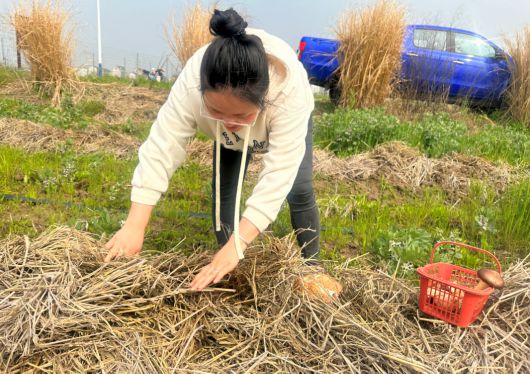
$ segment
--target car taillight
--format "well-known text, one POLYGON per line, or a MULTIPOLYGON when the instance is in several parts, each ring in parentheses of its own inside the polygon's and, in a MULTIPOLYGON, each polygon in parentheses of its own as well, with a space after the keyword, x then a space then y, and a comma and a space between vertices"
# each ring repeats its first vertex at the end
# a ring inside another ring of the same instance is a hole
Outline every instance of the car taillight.
POLYGON ((301 41, 299 45, 299 48, 298 59, 301 60, 301 58, 307 43, 305 41, 301 41))

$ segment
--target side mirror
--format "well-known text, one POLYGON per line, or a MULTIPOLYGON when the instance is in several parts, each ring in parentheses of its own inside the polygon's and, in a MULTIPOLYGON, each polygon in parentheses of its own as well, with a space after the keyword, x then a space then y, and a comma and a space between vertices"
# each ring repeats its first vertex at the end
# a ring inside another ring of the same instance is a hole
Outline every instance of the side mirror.
POLYGON ((495 55, 495 59, 505 59, 507 58, 506 53, 501 50, 496 50, 495 55))

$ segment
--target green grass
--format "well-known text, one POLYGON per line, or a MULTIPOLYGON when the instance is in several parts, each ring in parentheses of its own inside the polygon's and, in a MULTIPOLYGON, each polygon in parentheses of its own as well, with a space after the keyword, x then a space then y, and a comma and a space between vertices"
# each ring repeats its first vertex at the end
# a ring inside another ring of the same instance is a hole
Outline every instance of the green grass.
POLYGON ((85 128, 92 121, 92 117, 104 109, 104 105, 94 102, 86 102, 76 105, 72 104, 68 99, 64 100, 60 108, 55 108, 42 104, 37 104, 31 103, 17 99, 5 98, 0 98, 0 117, 23 119, 38 123, 43 123, 66 129, 71 128, 85 128))
POLYGON ((477 129, 469 130, 465 124, 450 118, 448 114, 442 113, 428 115, 416 122, 402 121, 395 117, 387 114, 383 109, 376 109, 350 110, 338 109, 330 114, 324 114, 316 120, 315 129, 315 143, 322 148, 326 148, 341 156, 345 156, 369 150, 379 144, 394 140, 402 141, 412 147, 416 147, 430 157, 440 157, 453 152, 457 152, 482 157, 494 161, 503 161, 515 165, 530 165, 530 130, 521 124, 514 124, 507 126, 484 124, 477 129))
MULTIPOLYGON (((77 155, 71 152, 59 153, 46 152, 31 154, 27 154, 20 150, 0 145, 0 194, 23 196, 39 200, 43 200, 47 203, 35 205, 17 202, 2 202, 4 221, 9 223, 8 214, 19 210, 35 212, 49 211, 47 218, 40 220, 50 225, 57 224, 68 224, 100 234, 111 234, 120 227, 120 223, 125 217, 130 204, 130 182, 137 160, 117 160, 111 155, 77 155)), ((190 245, 204 244, 213 245, 214 239, 210 232, 210 221, 203 218, 190 217, 190 213, 210 211, 209 200, 211 187, 203 181, 209 180, 210 170, 193 163, 188 163, 179 169, 172 180, 168 192, 157 206, 152 226, 155 231, 163 233, 163 237, 153 237, 154 249, 167 249, 186 237, 185 243, 190 245), (165 242, 164 238, 179 238, 178 241, 165 242)), ((17 220, 17 224, 4 226, 0 230, 0 237, 13 232, 20 233, 32 227, 30 220, 33 213, 25 220, 17 220)))
POLYGON ((28 76, 28 72, 26 71, 3 66, 0 66, 0 85, 10 83, 22 77, 26 78, 28 76))
POLYGON ((140 76, 135 79, 123 78, 116 77, 108 75, 106 75, 100 78, 96 76, 89 76, 81 78, 82 81, 97 83, 114 83, 126 85, 130 85, 134 87, 145 87, 151 89, 155 89, 170 90, 174 83, 174 81, 162 81, 160 82, 147 79, 146 77, 140 76))
MULTIPOLYGON (((322 234, 322 257, 328 259, 367 254, 401 276, 414 277, 413 268, 426 262, 433 244, 439 240, 450 239, 478 246, 494 252, 502 258, 504 265, 530 252, 530 179, 522 180, 510 186, 500 196, 478 181, 473 184, 470 193, 454 204, 441 189, 430 187, 414 193, 395 189, 384 180, 380 180, 376 197, 357 192, 352 184, 320 178, 316 180, 317 198, 321 212, 322 234)), ((0 146, 0 194, 12 194, 46 201, 42 204, 33 204, 16 201, 0 201, 0 237, 10 234, 36 235, 53 224, 65 224, 108 237, 120 227, 127 214, 130 203, 130 182, 137 160, 119 160, 103 151, 94 155, 78 155, 70 146, 56 152, 28 153, 6 146, 0 146)), ((322 147, 328 147, 341 156, 361 152, 390 140, 400 140, 432 157, 440 157, 451 152, 459 152, 524 166, 530 165, 530 130, 516 125, 497 126, 486 124, 470 129, 466 125, 443 114, 429 115, 416 122, 401 121, 380 109, 347 111, 333 110, 324 99, 318 99, 315 120, 315 142, 322 147)), ((178 169, 171 181, 168 192, 157 205, 146 236, 145 249, 165 251, 182 242, 181 248, 188 250, 198 246, 211 251, 217 249, 210 218, 211 206, 210 168, 191 162, 178 169)), ((103 102, 89 101, 74 105, 67 100, 60 110, 3 97, 0 101, 0 116, 26 119, 75 130, 95 123, 94 116, 106 109, 103 102)), ((129 121, 112 128, 140 139, 146 138, 152 124, 129 121)), ((481 265, 484 259, 461 251, 451 250, 440 259, 474 267, 481 265)), ((292 231, 286 203, 271 228, 274 235, 282 236, 292 231)), ((245 197, 251 192, 254 180, 246 184, 245 197)))
MULTIPOLYGON (((0 117, 21 119, 31 121, 37 123, 47 124, 64 129, 84 129, 91 125, 110 126, 94 118, 105 111, 105 102, 94 100, 86 100, 82 101, 77 104, 73 104, 68 98, 63 101, 60 108, 54 108, 44 104, 30 103, 22 100, 9 98, 0 98, 0 117)), ((141 139, 146 139, 153 121, 138 123, 129 119, 125 123, 112 126, 112 130, 120 132, 141 139)))
MULTIPOLYGON (((503 254, 504 262, 530 252, 530 244, 527 226, 530 202, 530 181, 523 181, 513 186, 499 199, 486 187, 478 183, 474 184, 469 195, 456 204, 450 204, 444 192, 435 188, 427 188, 416 194, 398 194, 382 180, 382 192, 377 199, 370 199, 366 195, 353 193, 348 183, 319 181, 317 189, 318 203, 321 211, 323 258, 334 259, 357 254, 369 253, 393 266, 397 266, 396 258, 392 257, 391 241, 414 243, 397 253, 401 266, 409 262, 416 266, 424 262, 435 240, 455 239, 503 254), (417 251, 423 251, 420 257, 417 251)), ((77 155, 71 152, 29 154, 3 145, 0 149, 0 193, 20 195, 47 200, 47 204, 31 204, 11 201, 0 203, 0 235, 38 232, 33 227, 35 219, 40 222, 39 229, 55 224, 67 224, 99 234, 110 235, 120 227, 120 222, 125 219, 130 202, 130 180, 137 160, 116 160, 112 155, 77 155)), ((156 207, 145 248, 153 250, 167 250, 183 240, 182 248, 198 246, 214 250, 216 246, 210 219, 211 205, 210 168, 188 162, 175 173, 167 193, 156 207)), ((288 209, 285 205, 272 227, 274 235, 284 235, 291 231, 288 209)), ((464 257, 457 260, 473 265, 473 257, 464 257)), ((251 189, 246 187, 245 194, 249 194, 251 189)), ((408 272, 400 268, 403 276, 408 272)))

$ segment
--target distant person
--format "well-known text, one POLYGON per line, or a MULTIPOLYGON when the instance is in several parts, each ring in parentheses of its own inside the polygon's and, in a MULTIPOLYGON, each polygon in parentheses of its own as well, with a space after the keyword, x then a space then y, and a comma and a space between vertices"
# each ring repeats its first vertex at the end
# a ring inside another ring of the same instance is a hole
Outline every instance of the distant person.
POLYGON ((185 160, 187 142, 199 129, 215 140, 214 148, 212 187, 212 214, 217 240, 221 248, 192 281, 192 288, 199 290, 219 281, 237 266, 249 244, 275 220, 284 200, 289 202, 292 226, 296 230, 303 257, 318 264, 320 226, 319 211, 315 201, 312 178, 312 125, 311 114, 314 108, 314 99, 306 73, 292 48, 285 42, 261 30, 247 29, 247 24, 235 10, 215 11, 210 22, 210 31, 216 37, 210 44, 198 50, 187 63, 172 89, 168 99, 162 107, 146 141, 139 149, 139 162, 132 180, 131 208, 127 219, 123 226, 105 246, 109 251, 106 262, 118 256, 138 255, 142 247, 145 229, 154 206, 168 187, 170 177, 185 160), (252 153, 264 153, 263 162, 264 166, 240 220, 239 205, 244 174, 252 153))
POLYGON ((151 70, 148 74, 148 79, 151 80, 156 80, 156 70, 153 66, 153 68, 151 68, 151 70))

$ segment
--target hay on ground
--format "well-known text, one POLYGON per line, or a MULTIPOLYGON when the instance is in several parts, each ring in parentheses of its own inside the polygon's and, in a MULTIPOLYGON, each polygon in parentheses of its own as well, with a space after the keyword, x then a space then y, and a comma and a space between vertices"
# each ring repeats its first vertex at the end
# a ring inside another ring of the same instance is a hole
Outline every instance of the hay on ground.
MULTIPOLYGON (((373 148, 373 150, 346 158, 339 158, 324 150, 315 149, 313 155, 313 165, 315 173, 323 177, 359 184, 370 182, 377 182, 383 178, 391 185, 402 190, 416 191, 426 186, 440 186, 452 200, 467 195, 473 180, 481 180, 494 188, 499 193, 519 178, 528 176, 528 172, 517 170, 507 165, 496 165, 478 157, 456 154, 446 156, 440 159, 432 159, 425 156, 418 151, 399 142, 389 142, 373 148)), ((133 157, 137 152, 141 142, 133 137, 122 134, 107 127, 91 126, 82 130, 65 130, 42 124, 36 124, 25 120, 7 119, 0 119, 0 143, 20 148, 30 152, 62 150, 68 144, 74 149, 82 153, 94 153, 103 150, 125 158, 133 157)), ((195 139, 187 145, 188 158, 205 166, 212 166, 212 142, 206 142, 195 139)), ((256 154, 253 161, 249 164, 248 171, 251 175, 257 175, 262 168, 261 154, 256 154)))
POLYGON ((355 182, 384 179, 392 185, 399 188, 413 191, 426 186, 438 185, 451 197, 457 198, 468 193, 472 180, 483 180, 495 188, 497 192, 501 192, 518 177, 518 172, 507 165, 500 166, 478 157, 456 154, 448 155, 440 159, 428 158, 420 152, 400 142, 388 142, 374 148, 373 150, 343 159, 337 158, 324 151, 315 151, 314 156, 314 167, 316 172, 324 176, 355 182))
MULTIPOLYGON (((367 181, 379 181, 382 177, 391 185, 401 189, 414 191, 426 186, 439 185, 450 197, 457 198, 467 194, 471 185, 472 180, 483 180, 493 187, 500 193, 511 183, 518 178, 519 172, 507 165, 497 165, 478 157, 456 154, 446 156, 440 159, 432 159, 425 156, 420 152, 400 142, 389 142, 378 146, 370 151, 345 158, 339 158, 324 150, 314 149, 313 154, 313 165, 315 173, 326 178, 361 184, 367 181)), ((188 148, 189 158, 204 165, 212 165, 212 143, 195 140, 190 143, 188 148)), ((260 155, 254 155, 254 161, 249 164, 249 172, 255 174, 261 170, 260 155)))
POLYGON ((129 120, 135 122, 150 122, 154 121, 161 107, 165 102, 168 96, 168 90, 159 90, 142 87, 124 86, 121 84, 92 84, 87 86, 88 91, 85 97, 88 100, 98 101, 104 103, 106 109, 101 113, 96 115, 95 119, 111 125, 125 124, 129 120))
POLYGON ((29 152, 56 151, 60 151, 70 147, 80 153, 97 153, 103 151, 113 154, 121 158, 129 158, 134 156, 140 144, 138 140, 120 133, 111 129, 99 126, 90 126, 85 129, 79 130, 66 130, 43 124, 36 124, 30 121, 6 118, 7 119, 0 119, 0 144, 7 145, 19 148, 29 152))
POLYGON ((417 288, 380 272, 363 267, 349 268, 344 264, 330 264, 330 268, 344 285, 344 292, 336 304, 328 304, 302 298, 292 290, 297 277, 308 271, 302 263, 292 237, 281 239, 268 238, 265 243, 249 248, 246 257, 228 279, 200 293, 189 291, 189 282, 201 267, 208 263, 209 254, 196 251, 187 257, 178 252, 174 252, 102 264, 101 244, 88 234, 59 226, 33 240, 20 236, 0 240, 0 368, 8 373, 105 372, 151 373, 188 372, 252 372, 258 373, 359 372, 446 373, 464 371, 473 373, 526 372, 530 370, 527 348, 530 312, 530 265, 525 259, 505 272, 506 288, 500 293, 496 293, 486 307, 486 316, 467 329, 460 329, 420 315, 417 310, 417 288))

